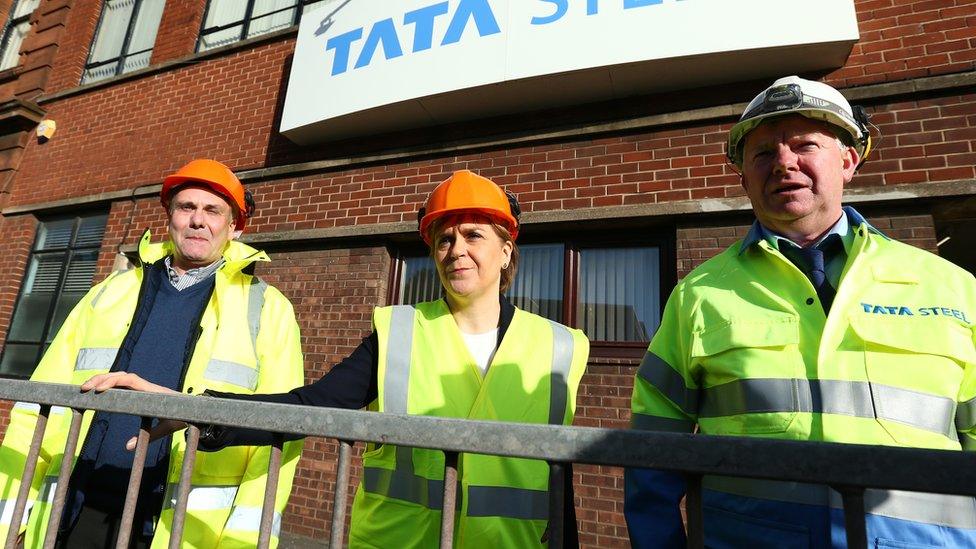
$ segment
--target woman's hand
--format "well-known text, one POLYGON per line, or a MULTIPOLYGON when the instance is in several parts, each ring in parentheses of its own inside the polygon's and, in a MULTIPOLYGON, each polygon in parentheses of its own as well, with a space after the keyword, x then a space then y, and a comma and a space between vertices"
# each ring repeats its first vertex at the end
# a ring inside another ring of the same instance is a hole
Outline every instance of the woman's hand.
MULTIPOLYGON (((147 381, 135 374, 126 372, 111 372, 94 376, 81 385, 81 392, 87 392, 93 390, 99 393, 111 388, 128 389, 144 392, 174 394, 181 394, 176 391, 147 381)), ((187 427, 187 423, 177 420, 161 419, 157 425, 149 431, 150 441, 169 435, 187 427)), ((126 449, 131 451, 135 449, 138 437, 132 437, 126 444, 126 449)))
POLYGON ((99 393, 111 388, 129 389, 144 392, 178 394, 176 391, 147 381, 135 374, 126 372, 110 372, 110 373, 95 375, 81 385, 81 392, 87 392, 93 390, 99 393))

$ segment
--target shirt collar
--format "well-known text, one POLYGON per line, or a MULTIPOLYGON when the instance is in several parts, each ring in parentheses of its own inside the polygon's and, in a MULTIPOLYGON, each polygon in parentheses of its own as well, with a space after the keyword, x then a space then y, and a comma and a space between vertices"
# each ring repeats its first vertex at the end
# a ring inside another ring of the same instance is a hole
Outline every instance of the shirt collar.
MULTIPOLYGON (((831 234, 839 234, 847 249, 852 232, 849 228, 866 225, 869 231, 886 238, 888 237, 868 223, 864 217, 851 206, 843 206, 843 214, 827 233, 816 243, 819 244, 831 234)), ((785 241, 795 246, 793 242, 786 238, 773 232, 761 224, 757 219, 753 224, 740 246, 739 253, 742 253, 751 246, 763 240, 767 240, 778 249, 779 240, 785 241)))
POLYGON ((219 258, 214 262, 209 265, 203 267, 186 270, 181 276, 172 266, 172 256, 167 256, 164 260, 170 282, 175 286, 181 281, 191 281, 187 286, 206 279, 213 274, 222 266, 225 261, 223 257, 219 258))

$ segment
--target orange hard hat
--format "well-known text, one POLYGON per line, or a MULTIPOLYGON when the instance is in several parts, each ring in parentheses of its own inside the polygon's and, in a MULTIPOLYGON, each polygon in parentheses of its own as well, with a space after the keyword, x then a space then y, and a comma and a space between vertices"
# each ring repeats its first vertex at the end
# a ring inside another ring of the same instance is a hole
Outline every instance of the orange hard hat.
POLYGON ((223 196, 235 207, 235 230, 242 230, 246 224, 246 220, 253 213, 254 203, 250 193, 246 191, 240 181, 228 167, 218 161, 207 159, 196 159, 183 166, 175 173, 165 178, 160 196, 163 206, 168 208, 171 196, 176 188, 185 184, 198 184, 207 186, 213 191, 223 196))
POLYGON ((436 187, 430 195, 425 205, 418 213, 420 234, 429 246, 432 240, 427 232, 434 221, 447 215, 470 213, 486 215, 499 224, 506 227, 514 240, 518 235, 520 209, 517 200, 513 194, 505 192, 495 183, 468 170, 460 170, 436 187))

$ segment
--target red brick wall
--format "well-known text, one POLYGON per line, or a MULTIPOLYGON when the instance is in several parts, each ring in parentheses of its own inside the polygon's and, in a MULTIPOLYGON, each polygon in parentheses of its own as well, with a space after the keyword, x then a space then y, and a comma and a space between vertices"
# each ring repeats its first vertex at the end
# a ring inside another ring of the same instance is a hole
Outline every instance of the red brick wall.
MULTIPOLYGON (((302 330, 302 346, 305 359, 306 377, 309 382, 319 379, 336 363, 353 351, 371 330, 371 316, 374 305, 385 305, 390 259, 386 249, 374 247, 274 254, 272 264, 259 266, 257 273, 291 299, 302 330)), ((332 495, 334 491, 337 445, 335 441, 316 438, 306 441, 288 510, 285 515, 283 526, 286 531, 309 537, 323 537, 321 532, 328 532, 332 511, 332 495)), ((352 487, 356 484, 361 473, 359 462, 354 460, 352 487)))
POLYGON ((178 2, 167 2, 162 17, 157 34, 157 41, 153 51, 151 64, 154 65, 194 53, 207 0, 182 0, 178 2))
POLYGON ((856 7, 860 37, 845 67, 833 72, 828 79, 829 83, 842 87, 854 86, 883 81, 892 81, 972 70, 976 59, 976 4, 969 0, 856 0, 856 7))

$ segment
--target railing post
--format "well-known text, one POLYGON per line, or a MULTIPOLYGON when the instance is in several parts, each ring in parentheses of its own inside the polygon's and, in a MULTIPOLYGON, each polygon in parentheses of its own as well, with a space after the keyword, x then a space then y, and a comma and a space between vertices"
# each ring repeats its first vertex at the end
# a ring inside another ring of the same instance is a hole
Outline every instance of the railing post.
POLYGON ((562 463, 550 462, 549 489, 549 521, 547 530, 548 540, 548 548, 553 549, 561 549, 564 545, 564 520, 565 476, 565 469, 562 463))
POLYGON ((272 446, 269 461, 267 479, 261 517, 258 545, 258 549, 265 549, 270 546, 275 512, 275 505, 283 443, 283 438, 280 434, 276 434, 272 446))
POLYGON ((129 544, 143 473, 149 445, 149 432, 152 422, 152 418, 142 417, 133 459, 132 469, 130 474, 119 532, 116 544, 116 549, 127 549, 129 544))
POLYGON ((72 417, 59 471, 55 493, 44 541, 44 549, 53 549, 57 539, 57 534, 59 529, 73 464, 75 452, 80 435, 83 412, 76 409, 71 410, 72 417))
POLYGON ((352 444, 343 440, 339 440, 339 449, 334 493, 333 498, 333 510, 330 533, 330 547, 338 548, 343 547, 348 490, 352 444))
POLYGON ((864 498, 864 488, 844 486, 832 487, 842 495, 845 521, 846 540, 848 549, 867 549, 867 537, 864 498))
POLYGON ((27 499, 36 470, 37 462, 51 409, 51 405, 41 405, 39 411, 30 447, 26 458, 25 467, 10 523, 5 544, 6 549, 14 549, 17 543, 20 528, 26 508, 27 499))
POLYGON ((169 549, 180 549, 185 523, 186 509, 191 488, 192 473, 200 437, 200 429, 194 425, 188 425, 186 443, 179 482, 176 490, 177 496, 172 523, 169 544, 169 549))
POLYGON ((702 494, 702 475, 696 474, 685 474, 686 488, 686 498, 685 502, 687 521, 687 547, 690 549, 700 549, 704 548, 704 534, 702 494))
POLYGON ((441 526, 440 549, 451 549, 453 545, 457 490, 457 472, 458 452, 453 452, 445 451, 444 491, 441 526))

